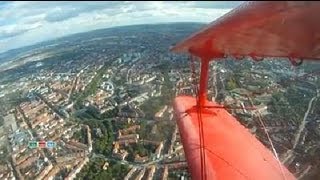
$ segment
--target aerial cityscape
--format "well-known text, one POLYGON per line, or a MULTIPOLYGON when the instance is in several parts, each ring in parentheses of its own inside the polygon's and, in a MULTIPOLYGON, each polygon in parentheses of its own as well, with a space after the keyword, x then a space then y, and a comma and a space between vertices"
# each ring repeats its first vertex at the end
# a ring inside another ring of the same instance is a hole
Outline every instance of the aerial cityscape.
MULTIPOLYGON (((196 95, 194 86, 198 84, 199 61, 195 61, 195 71, 190 68, 191 62, 188 56, 170 53, 169 47, 204 26, 200 23, 167 23, 165 24, 125 26, 91 31, 77 34, 6 52, 0 59, 0 179, 159 179, 190 179, 188 168, 173 111, 172 102, 177 95, 196 95)), ((267 147, 272 149, 260 120, 263 120, 281 161, 299 179, 318 179, 320 164, 320 80, 318 76, 310 73, 320 71, 320 64, 308 61, 298 67, 294 67, 286 60, 269 59, 257 63, 248 58, 236 59, 228 56, 226 60, 211 62, 208 86, 210 99, 226 106, 231 114, 267 147), (254 110, 245 107, 256 107, 254 110)))

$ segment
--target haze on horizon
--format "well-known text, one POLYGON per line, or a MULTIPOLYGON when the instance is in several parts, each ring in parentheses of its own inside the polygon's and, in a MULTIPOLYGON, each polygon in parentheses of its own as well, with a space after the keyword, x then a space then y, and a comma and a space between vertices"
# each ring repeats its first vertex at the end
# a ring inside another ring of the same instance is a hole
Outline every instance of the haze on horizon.
POLYGON ((242 3, 241 1, 171 1, 167 2, 161 1, 149 1, 145 2, 123 1, 105 2, 101 1, 73 2, 56 2, 14 1, 8 2, 0 2, 0 53, 10 50, 30 45, 68 35, 98 29, 107 28, 115 26, 119 26, 141 24, 150 24, 176 22, 200 22, 207 23, 212 21, 221 16, 242 3))

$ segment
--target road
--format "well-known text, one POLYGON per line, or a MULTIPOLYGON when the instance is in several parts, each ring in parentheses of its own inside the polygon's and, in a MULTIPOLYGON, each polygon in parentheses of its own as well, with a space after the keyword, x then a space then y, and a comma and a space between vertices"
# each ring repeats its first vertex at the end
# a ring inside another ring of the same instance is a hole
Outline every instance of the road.
POLYGON ((73 93, 74 92, 79 80, 80 72, 76 75, 76 77, 72 84, 72 87, 68 94, 68 100, 70 103, 70 99, 73 93))
POLYGON ((214 64, 213 69, 213 73, 212 84, 214 88, 214 93, 215 91, 214 95, 215 93, 214 97, 214 101, 216 99, 218 94, 217 83, 217 72, 216 74, 217 71, 216 64, 214 64))
MULTIPOLYGON (((320 96, 319 89, 317 89, 317 93, 309 102, 307 111, 306 111, 303 119, 299 127, 297 134, 296 133, 295 138, 292 149, 287 151, 285 157, 283 161, 283 163, 286 163, 292 158, 294 149, 296 148, 299 143, 300 137, 301 139, 301 134, 304 132, 305 126, 307 122, 307 118, 309 114, 311 109, 312 109, 314 100, 315 100, 320 96)), ((304 137, 303 140, 304 142, 304 137)))
POLYGON ((312 167, 312 165, 308 165, 306 169, 299 175, 297 179, 302 179, 304 176, 308 174, 312 167))
MULTIPOLYGON (((96 119, 81 120, 78 122, 88 121, 92 121, 101 122, 110 121, 114 120, 118 118, 123 118, 121 117, 115 117, 111 118, 107 118, 102 120, 96 119)), ((153 120, 150 120, 142 118, 131 118, 137 121, 145 121, 148 123, 146 124, 150 124, 158 121, 153 120)), ((125 116, 124 118, 126 118, 125 116)))
POLYGON ((129 162, 125 160, 122 161, 118 159, 111 157, 106 157, 105 155, 101 154, 92 153, 92 154, 91 158, 93 159, 97 157, 102 158, 103 158, 108 161, 109 160, 113 160, 121 163, 122 164, 123 164, 136 167, 141 168, 147 167, 151 165, 159 163, 166 158, 169 158, 167 157, 172 156, 176 154, 178 152, 175 152, 171 154, 167 154, 162 156, 158 159, 154 160, 141 164, 142 163, 129 162))
POLYGON ((293 149, 295 149, 299 142, 299 140, 301 136, 301 134, 305 128, 305 126, 307 122, 307 118, 310 112, 310 111, 312 108, 313 103, 316 98, 317 98, 319 94, 317 92, 317 95, 312 98, 309 102, 308 108, 304 116, 303 120, 300 125, 298 131, 298 132, 295 137, 294 146, 293 144, 293 149))
POLYGON ((45 97, 44 97, 40 94, 39 93, 35 93, 37 97, 38 97, 49 107, 51 111, 55 112, 58 116, 59 118, 64 119, 63 117, 65 116, 59 112, 54 106, 45 99, 45 97))
POLYGON ((32 129, 31 126, 30 121, 29 123, 28 119, 21 108, 20 107, 19 105, 18 108, 17 108, 19 112, 22 116, 22 120, 26 125, 27 123, 28 129, 27 127, 27 131, 33 140, 35 139, 36 134, 32 133, 30 129, 32 129))

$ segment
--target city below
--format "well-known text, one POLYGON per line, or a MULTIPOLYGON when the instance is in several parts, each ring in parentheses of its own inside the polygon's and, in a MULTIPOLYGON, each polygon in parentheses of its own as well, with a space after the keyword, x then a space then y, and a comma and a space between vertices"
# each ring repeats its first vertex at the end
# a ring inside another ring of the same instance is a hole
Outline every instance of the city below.
MULTIPOLYGON (((176 43, 205 25, 197 23, 169 23, 165 24, 127 26, 98 30, 77 34, 6 52, 0 59, 0 179, 130 179, 190 179, 190 176, 172 106, 173 99, 179 95, 196 96, 195 85, 198 85, 199 61, 195 61, 195 71, 190 66, 190 57, 174 54, 169 51, 170 46, 176 43)), ((308 75, 320 69, 320 64, 309 62, 295 68, 287 60, 268 59, 257 63, 248 58, 239 59, 228 57, 224 60, 211 62, 208 89, 209 99, 224 105, 231 114, 266 146, 271 150, 271 145, 264 131, 269 133, 281 162, 299 179, 312 179, 319 177, 320 157, 320 81, 317 75, 308 75)))

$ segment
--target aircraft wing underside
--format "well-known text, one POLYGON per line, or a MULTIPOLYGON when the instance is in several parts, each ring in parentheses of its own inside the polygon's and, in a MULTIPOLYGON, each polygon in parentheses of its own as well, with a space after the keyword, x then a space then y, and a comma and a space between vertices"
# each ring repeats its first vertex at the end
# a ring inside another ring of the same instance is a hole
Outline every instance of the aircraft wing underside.
MULTIPOLYGON (((293 175, 282 165, 278 162, 271 152, 231 115, 224 108, 211 108, 207 111, 202 113, 202 117, 204 137, 204 142, 206 163, 205 170, 207 175, 207 179, 233 179, 251 179, 253 180, 258 179, 260 180, 295 179, 293 175)), ((190 109, 197 104, 195 98, 184 96, 180 96, 175 99, 174 104, 175 113, 180 133, 188 164, 189 170, 192 176, 192 179, 200 179, 201 166, 200 165, 200 152, 199 129, 199 124, 197 112, 192 112, 186 113, 190 109)), ((216 106, 215 102, 207 102, 206 105, 211 106, 216 106)))

